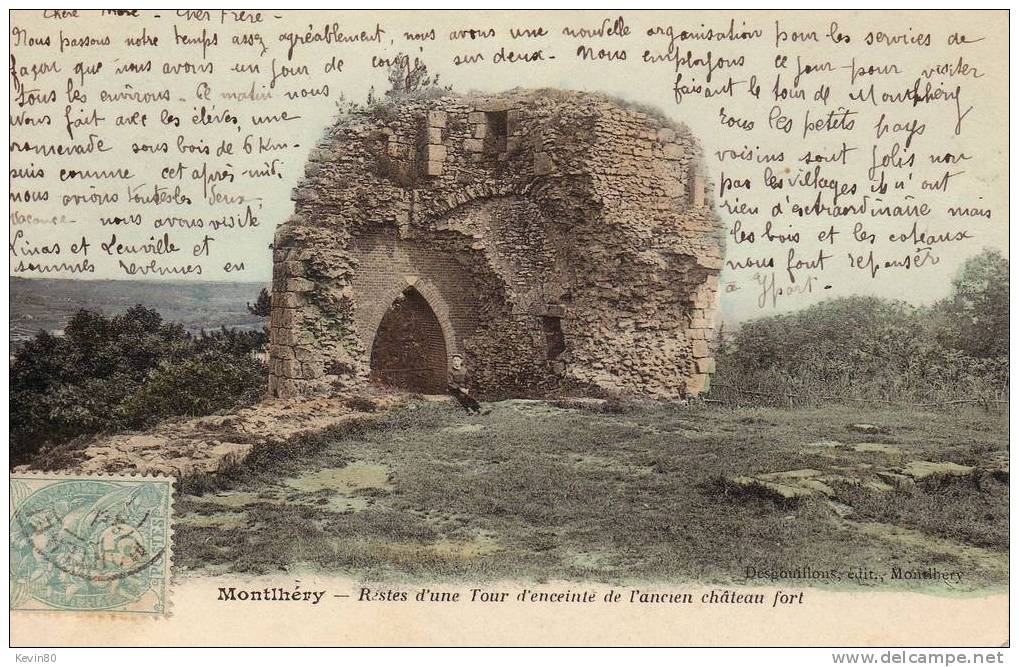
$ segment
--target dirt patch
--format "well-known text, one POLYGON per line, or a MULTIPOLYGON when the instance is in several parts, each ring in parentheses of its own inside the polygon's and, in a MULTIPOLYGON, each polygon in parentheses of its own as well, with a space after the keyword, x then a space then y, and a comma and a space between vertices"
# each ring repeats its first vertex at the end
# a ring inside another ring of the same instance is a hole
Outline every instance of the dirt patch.
POLYGON ((654 469, 649 466, 645 466, 631 465, 613 458, 591 455, 572 454, 567 459, 572 465, 581 468, 619 472, 634 476, 646 476, 654 473, 654 469))
POLYGON ((588 551, 568 551, 563 558, 564 564, 572 568, 584 571, 616 571, 619 567, 619 556, 614 552, 603 550, 590 550, 588 551))
POLYGON ((269 497, 259 493, 248 491, 225 491, 220 493, 204 495, 201 499, 206 502, 228 508, 243 508, 247 506, 259 503, 281 504, 283 501, 273 497, 269 497))
POLYGON ((501 411, 508 410, 534 415, 551 415, 564 413, 569 410, 545 401, 532 399, 511 399, 492 404, 493 409, 501 411))
POLYGON ((284 480, 285 484, 301 491, 313 492, 325 490, 332 490, 342 495, 358 489, 377 489, 389 492, 394 488, 388 481, 390 471, 388 467, 383 465, 363 462, 355 462, 340 468, 326 468, 284 480))
POLYGON ((483 433, 486 427, 482 424, 475 424, 464 424, 442 428, 443 432, 455 434, 468 435, 473 435, 483 433))

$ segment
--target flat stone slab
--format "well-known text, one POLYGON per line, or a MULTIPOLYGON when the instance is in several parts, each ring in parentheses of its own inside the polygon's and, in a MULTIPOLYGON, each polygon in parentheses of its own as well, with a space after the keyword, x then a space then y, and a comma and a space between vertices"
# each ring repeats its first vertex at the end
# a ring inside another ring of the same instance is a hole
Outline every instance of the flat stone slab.
POLYGON ((829 500, 828 505, 840 518, 845 518, 853 514, 854 510, 851 506, 845 504, 834 500, 829 500))
POLYGON ((914 485, 915 483, 913 478, 903 474, 890 471, 878 471, 877 476, 885 483, 893 488, 906 488, 914 485))
POLYGON ((824 474, 820 471, 812 469, 800 469, 796 470, 768 473, 762 474, 755 476, 759 479, 772 480, 781 480, 788 479, 795 480, 815 478, 824 474))
POLYGON ((824 482, 816 479, 805 479, 800 482, 800 485, 807 488, 820 493, 830 498, 835 496, 835 492, 834 489, 824 482))
POLYGON ((897 472, 875 471, 869 464, 860 464, 852 467, 841 466, 837 471, 822 471, 814 469, 803 469, 730 477, 726 481, 733 486, 749 490, 758 489, 778 498, 789 500, 815 496, 824 498, 830 501, 836 498, 837 494, 833 485, 842 484, 860 487, 877 492, 888 492, 900 487, 914 484, 913 478, 897 472), (876 472, 878 479, 871 477, 876 472))
POLYGON ((919 460, 921 461, 913 461, 905 465, 902 469, 902 473, 916 480, 920 480, 933 477, 946 476, 966 476, 972 474, 976 469, 971 466, 965 466, 951 462, 934 462, 919 460))
POLYGON ((898 448, 892 445, 881 443, 859 443, 852 446, 853 451, 864 453, 876 453, 892 455, 901 455, 902 451, 898 448))
POLYGON ((728 481, 735 486, 746 489, 758 488, 778 497, 786 500, 790 500, 808 497, 815 494, 817 491, 801 486, 781 483, 753 477, 743 476, 730 478, 728 481))

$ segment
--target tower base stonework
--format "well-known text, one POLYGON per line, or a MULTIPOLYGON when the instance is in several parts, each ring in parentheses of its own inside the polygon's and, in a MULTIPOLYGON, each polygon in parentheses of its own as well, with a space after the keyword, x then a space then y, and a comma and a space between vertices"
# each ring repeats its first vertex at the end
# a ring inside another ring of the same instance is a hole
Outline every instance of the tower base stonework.
POLYGON ((380 384, 425 393, 441 391, 443 371, 453 353, 464 355, 478 394, 489 397, 542 396, 555 392, 683 399, 706 391, 714 363, 709 350, 718 306, 723 250, 721 223, 709 204, 698 144, 684 127, 601 95, 559 91, 513 91, 497 96, 399 99, 342 118, 310 154, 304 179, 294 191, 295 214, 276 231, 270 345, 270 395, 287 396, 380 384))

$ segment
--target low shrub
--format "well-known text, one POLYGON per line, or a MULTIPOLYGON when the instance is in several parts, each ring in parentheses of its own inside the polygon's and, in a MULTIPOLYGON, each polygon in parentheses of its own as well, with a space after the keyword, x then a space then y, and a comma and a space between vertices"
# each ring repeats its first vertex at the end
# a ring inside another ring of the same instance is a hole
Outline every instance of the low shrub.
POLYGON ((253 356, 266 342, 266 332, 226 330, 191 335, 178 324, 164 322, 157 311, 139 305, 111 318, 95 311, 81 310, 71 318, 60 337, 42 331, 19 350, 11 363, 10 416, 10 450, 12 466, 27 462, 43 447, 63 444, 80 437, 107 431, 147 427, 169 416, 199 416, 253 402, 261 396, 267 381, 266 367, 253 356))

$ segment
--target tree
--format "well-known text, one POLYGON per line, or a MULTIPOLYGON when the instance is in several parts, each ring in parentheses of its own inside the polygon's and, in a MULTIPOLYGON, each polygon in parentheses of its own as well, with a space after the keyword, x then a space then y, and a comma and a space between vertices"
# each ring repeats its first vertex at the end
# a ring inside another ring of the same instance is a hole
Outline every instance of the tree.
POLYGON ((145 427, 168 415, 198 415, 257 400, 264 391, 266 368, 252 353, 264 346, 267 332, 226 329, 192 336, 179 324, 165 322, 157 311, 137 305, 112 318, 95 311, 81 310, 71 318, 60 337, 43 331, 23 345, 10 363, 10 456, 13 466, 28 461, 43 446, 65 443, 77 437, 104 431, 145 427))
POLYGON ((947 346, 958 350, 969 356, 980 358, 1007 357, 1009 352, 1009 262, 998 250, 986 249, 965 262, 952 282, 952 291, 950 296, 936 305, 935 312, 939 319, 942 342, 947 346))
POLYGON ((427 66, 419 58, 415 57, 412 63, 411 58, 407 56, 391 66, 388 73, 388 78, 390 85, 390 90, 385 94, 389 96, 409 93, 429 88, 438 88, 439 75, 429 76, 427 66))
POLYGON ((247 303, 247 310, 253 315, 261 317, 268 317, 271 312, 271 297, 267 289, 268 288, 262 288, 254 305, 247 303))

